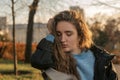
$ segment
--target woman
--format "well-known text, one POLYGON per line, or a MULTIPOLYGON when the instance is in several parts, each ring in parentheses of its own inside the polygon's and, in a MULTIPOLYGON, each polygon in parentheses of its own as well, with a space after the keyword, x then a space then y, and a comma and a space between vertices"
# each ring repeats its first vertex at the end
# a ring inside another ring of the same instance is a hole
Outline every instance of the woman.
POLYGON ((61 12, 55 16, 54 17, 52 23, 52 33, 45 38, 41 40, 37 47, 37 49, 31 58, 31 63, 33 67, 41 70, 45 70, 51 67, 57 70, 58 71, 73 75, 79 80, 117 80, 117 76, 115 71, 113 69, 113 65, 111 61, 112 60, 114 56, 109 54, 108 52, 104 50, 99 48, 100 47, 95 46, 92 40, 92 34, 90 30, 88 28, 85 22, 80 13, 78 14, 77 12, 73 11, 64 11, 62 12, 61 12))

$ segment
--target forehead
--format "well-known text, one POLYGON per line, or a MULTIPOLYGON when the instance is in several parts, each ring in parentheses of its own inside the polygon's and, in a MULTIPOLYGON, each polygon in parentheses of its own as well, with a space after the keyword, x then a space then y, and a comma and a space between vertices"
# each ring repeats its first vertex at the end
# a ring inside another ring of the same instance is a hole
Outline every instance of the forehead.
POLYGON ((65 31, 77 31, 75 26, 71 23, 66 21, 62 21, 58 22, 58 23, 56 27, 56 31, 64 32, 65 31))

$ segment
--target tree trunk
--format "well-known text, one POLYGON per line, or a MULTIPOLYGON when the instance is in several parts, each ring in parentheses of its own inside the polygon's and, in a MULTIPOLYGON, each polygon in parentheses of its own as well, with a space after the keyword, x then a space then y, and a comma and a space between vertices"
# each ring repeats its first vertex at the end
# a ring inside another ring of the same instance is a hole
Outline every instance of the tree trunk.
POLYGON ((36 12, 39 0, 34 0, 32 4, 29 6, 30 10, 29 13, 29 17, 28 21, 27 30, 26 43, 25 56, 25 62, 28 63, 30 62, 30 58, 32 53, 32 47, 33 33, 33 28, 34 20, 34 16, 36 12))
POLYGON ((17 74, 17 56, 15 44, 15 18, 14 5, 14 0, 11 0, 12 4, 12 14, 13 26, 13 47, 14 59, 14 72, 16 76, 17 74))

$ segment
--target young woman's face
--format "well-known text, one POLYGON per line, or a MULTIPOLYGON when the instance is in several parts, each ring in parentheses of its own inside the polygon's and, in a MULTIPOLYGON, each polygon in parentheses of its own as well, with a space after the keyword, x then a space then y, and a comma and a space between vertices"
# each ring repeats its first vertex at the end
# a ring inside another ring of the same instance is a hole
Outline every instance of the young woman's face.
POLYGON ((74 25, 69 22, 65 21, 62 21, 58 22, 58 23, 56 27, 57 34, 60 41, 62 45, 62 48, 64 52, 69 52, 75 54, 76 54, 80 53, 79 42, 78 34, 76 29, 74 25))

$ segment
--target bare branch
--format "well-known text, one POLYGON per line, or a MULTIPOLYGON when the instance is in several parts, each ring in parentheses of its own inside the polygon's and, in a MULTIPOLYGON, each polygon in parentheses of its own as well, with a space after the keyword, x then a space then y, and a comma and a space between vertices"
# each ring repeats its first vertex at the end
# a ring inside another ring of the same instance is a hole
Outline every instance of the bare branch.
MULTIPOLYGON (((120 10, 120 7, 118 7, 114 6, 109 3, 100 1, 101 0, 97 0, 93 3, 92 4, 92 5, 97 6, 102 6, 102 5, 112 8, 119 10, 120 10)), ((115 1, 111 1, 111 3, 115 3, 115 1)), ((110 2, 110 1, 109 0, 109 2, 110 2)))

